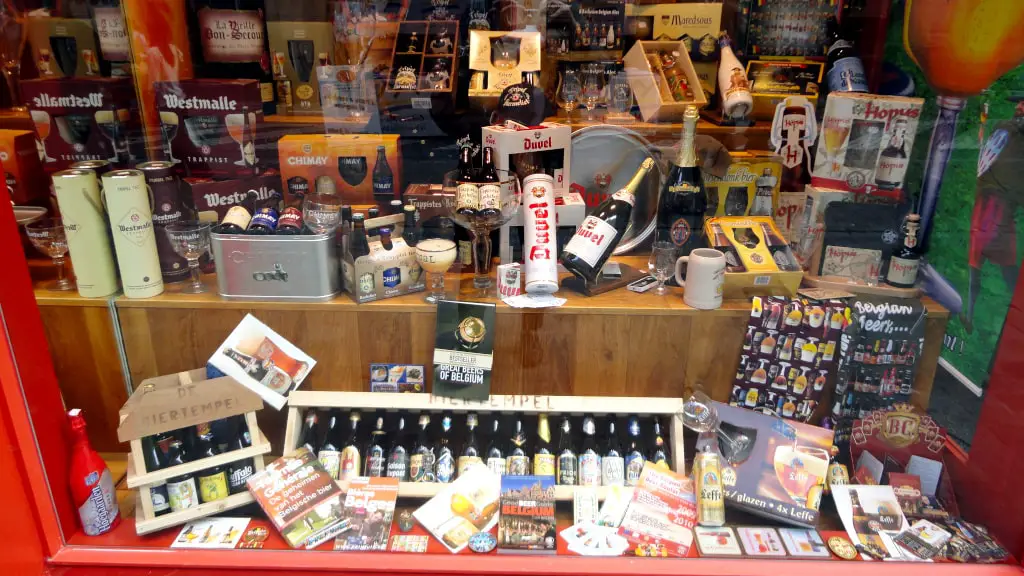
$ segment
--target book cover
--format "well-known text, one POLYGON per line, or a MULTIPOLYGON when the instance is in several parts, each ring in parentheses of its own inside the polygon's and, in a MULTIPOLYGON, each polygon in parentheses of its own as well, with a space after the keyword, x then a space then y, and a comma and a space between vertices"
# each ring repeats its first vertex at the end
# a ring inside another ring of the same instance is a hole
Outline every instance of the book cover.
POLYGON ((413 513, 414 518, 452 553, 457 553, 467 546, 471 536, 478 532, 488 532, 497 524, 500 487, 500 478, 483 464, 478 463, 473 465, 460 475, 457 480, 447 486, 413 513))
POLYGON ((495 333, 495 304, 489 304, 450 301, 442 301, 437 304, 436 337, 433 359, 434 366, 433 395, 467 400, 485 400, 489 398, 495 333))
POLYGON ((386 551, 399 488, 398 478, 376 477, 358 477, 349 480, 347 491, 344 498, 343 513, 348 528, 335 539, 334 550, 359 551, 386 551))
POLYGON ((498 543, 499 553, 523 552, 548 553, 555 553, 556 543, 555 500, 554 476, 503 476, 501 480, 500 513, 498 524, 498 543))
POLYGON ((697 511, 693 482, 688 478, 646 462, 624 517, 617 532, 628 541, 633 554, 639 556, 672 557, 686 557, 693 542, 692 530, 696 523, 697 511))
POLYGON ((349 524, 342 511, 342 490, 311 451, 304 447, 267 465, 264 470, 253 475, 247 482, 249 491, 287 542, 293 547, 312 548, 348 529, 349 524))

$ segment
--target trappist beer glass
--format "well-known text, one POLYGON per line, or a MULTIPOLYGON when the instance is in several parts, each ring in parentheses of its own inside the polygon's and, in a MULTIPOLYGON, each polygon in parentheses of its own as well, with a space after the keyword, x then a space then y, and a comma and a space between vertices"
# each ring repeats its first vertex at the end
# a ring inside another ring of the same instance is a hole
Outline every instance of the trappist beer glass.
POLYGON ((430 278, 430 290, 425 298, 427 302, 434 304, 445 298, 444 275, 453 263, 457 254, 457 247, 453 241, 439 238, 431 238, 419 242, 416 246, 416 255, 417 261, 430 278))
POLYGON ((73 282, 66 277, 65 262, 65 256, 68 250, 68 245, 62 220, 57 218, 47 218, 26 226, 26 232, 33 246, 50 257, 57 269, 57 280, 55 286, 51 289, 59 291, 71 290, 75 287, 73 282))
POLYGON ((557 103, 565 112, 567 117, 571 118, 572 111, 578 107, 581 89, 580 81, 575 70, 569 69, 564 72, 561 76, 556 96, 557 103))
POLYGON ((199 267, 199 259, 209 249, 211 224, 202 222, 191 221, 177 223, 166 226, 165 231, 172 246, 176 253, 187 260, 191 275, 191 285, 182 288, 181 293, 202 293, 207 291, 201 280, 201 273, 199 267))
POLYGON ((331 194, 312 193, 306 196, 303 201, 303 218, 307 226, 317 234, 334 231, 340 223, 342 202, 342 197, 331 194))

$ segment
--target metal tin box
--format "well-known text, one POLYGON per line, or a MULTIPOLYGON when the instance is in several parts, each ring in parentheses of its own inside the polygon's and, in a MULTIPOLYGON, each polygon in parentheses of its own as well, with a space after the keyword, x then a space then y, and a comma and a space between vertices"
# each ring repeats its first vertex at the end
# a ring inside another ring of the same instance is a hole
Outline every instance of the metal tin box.
POLYGON ((219 293, 223 298, 272 301, 317 302, 329 300, 341 291, 341 280, 336 243, 333 235, 264 236, 211 234, 211 248, 215 260, 219 293))

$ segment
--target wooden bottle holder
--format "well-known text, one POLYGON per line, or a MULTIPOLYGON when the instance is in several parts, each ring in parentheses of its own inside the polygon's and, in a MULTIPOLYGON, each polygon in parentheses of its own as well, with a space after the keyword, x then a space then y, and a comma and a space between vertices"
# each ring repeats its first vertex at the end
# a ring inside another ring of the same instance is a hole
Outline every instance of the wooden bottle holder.
POLYGON ((248 491, 179 511, 157 516, 153 510, 150 491, 153 486, 174 477, 252 458, 257 472, 264 469, 263 455, 271 452, 271 444, 258 428, 255 411, 262 408, 263 402, 258 395, 229 377, 206 380, 204 368, 144 380, 120 410, 119 440, 130 443, 126 481, 128 488, 136 488, 136 533, 142 535, 242 506, 255 501, 248 491), (150 472, 145 470, 142 439, 148 436, 233 416, 243 414, 252 442, 250 447, 150 472))
MULTIPOLYGON (((610 397, 515 395, 491 395, 487 401, 468 401, 425 394, 306 391, 293 391, 289 396, 287 423, 283 452, 287 454, 296 449, 301 441, 303 414, 309 408, 329 408, 415 412, 489 413, 570 414, 612 415, 673 416, 667 431, 673 471, 685 470, 682 415, 683 399, 676 398, 610 397)), ((433 496, 450 484, 401 482, 399 486, 399 497, 427 499, 433 496)), ((559 501, 572 501, 575 486, 555 486, 555 498, 559 501)), ((598 487, 597 491, 599 500, 604 500, 607 487, 598 487)))

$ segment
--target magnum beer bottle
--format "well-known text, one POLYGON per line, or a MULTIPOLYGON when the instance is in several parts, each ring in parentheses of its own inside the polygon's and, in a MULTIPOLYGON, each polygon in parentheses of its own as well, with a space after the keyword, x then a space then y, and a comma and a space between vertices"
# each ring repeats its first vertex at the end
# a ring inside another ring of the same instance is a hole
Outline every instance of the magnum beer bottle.
POLYGON ((630 222, 636 191, 654 165, 653 159, 647 157, 627 185, 607 198, 584 220, 564 249, 560 259, 567 270, 589 283, 593 283, 618 244, 630 222))
POLYGON ((384 206, 389 205, 390 201, 396 198, 394 177, 393 172, 386 158, 385 147, 381 145, 377 147, 377 155, 374 168, 372 175, 372 185, 374 198, 377 203, 384 206))
POLYGON ((675 247, 677 256, 687 256, 694 248, 703 247, 703 222, 707 206, 707 198, 702 174, 698 165, 694 142, 698 114, 696 106, 687 106, 684 116, 679 152, 676 161, 672 166, 660 195, 657 217, 658 240, 671 241, 675 247))

